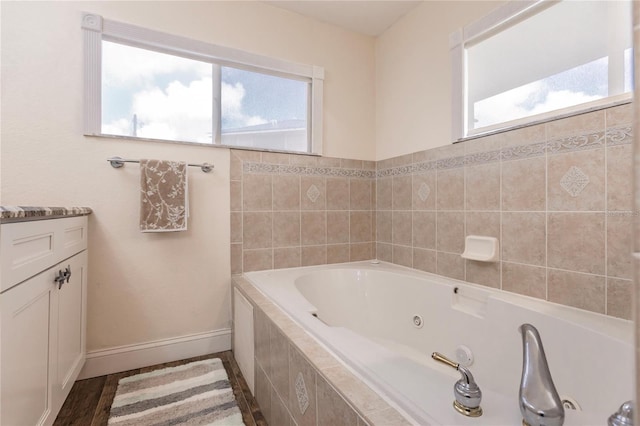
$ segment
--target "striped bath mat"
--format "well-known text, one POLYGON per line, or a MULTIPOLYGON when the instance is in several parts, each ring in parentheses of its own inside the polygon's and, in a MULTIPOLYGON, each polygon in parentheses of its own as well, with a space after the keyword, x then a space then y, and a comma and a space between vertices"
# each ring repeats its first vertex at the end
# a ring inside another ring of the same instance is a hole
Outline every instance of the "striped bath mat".
POLYGON ((215 358, 122 378, 119 382, 107 424, 120 426, 173 425, 243 425, 242 416, 237 404, 221 359, 215 358))

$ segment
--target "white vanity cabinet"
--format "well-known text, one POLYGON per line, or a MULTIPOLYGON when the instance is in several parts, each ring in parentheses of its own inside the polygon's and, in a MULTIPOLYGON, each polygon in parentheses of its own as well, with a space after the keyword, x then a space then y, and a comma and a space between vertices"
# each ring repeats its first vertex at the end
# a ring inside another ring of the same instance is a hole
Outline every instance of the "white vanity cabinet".
POLYGON ((84 363, 86 355, 85 344, 87 278, 87 216, 80 216, 26 222, 6 223, 0 225, 0 348, 0 424, 4 426, 49 425, 53 423, 84 363))

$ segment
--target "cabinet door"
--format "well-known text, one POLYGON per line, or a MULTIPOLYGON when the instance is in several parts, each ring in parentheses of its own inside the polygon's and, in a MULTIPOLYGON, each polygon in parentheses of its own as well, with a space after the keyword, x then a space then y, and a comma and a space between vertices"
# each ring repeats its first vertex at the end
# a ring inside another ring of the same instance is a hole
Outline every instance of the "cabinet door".
POLYGON ((50 422, 49 418, 52 411, 51 383, 53 378, 51 365, 53 358, 49 348, 49 342, 55 337, 50 335, 50 324, 54 322, 54 314, 52 308, 57 289, 53 281, 53 274, 50 270, 42 273, 0 295, 0 331, 1 335, 0 346, 0 374, 1 378, 0 397, 1 412, 0 421, 1 425, 34 425, 50 422))
POLYGON ((72 272, 68 283, 64 283, 60 289, 56 289, 57 295, 57 307, 53 311, 57 311, 57 349, 55 379, 53 392, 57 409, 62 405, 70 391, 83 365, 86 356, 85 347, 86 295, 86 269, 87 259, 86 252, 82 252, 63 262, 54 267, 56 271, 60 270, 64 271, 67 268, 72 272))

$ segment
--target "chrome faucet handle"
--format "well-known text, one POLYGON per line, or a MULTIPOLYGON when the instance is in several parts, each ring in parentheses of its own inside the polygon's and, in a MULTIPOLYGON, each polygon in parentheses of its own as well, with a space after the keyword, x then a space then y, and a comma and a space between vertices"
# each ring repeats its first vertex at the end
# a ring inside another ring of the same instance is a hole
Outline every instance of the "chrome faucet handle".
POLYGON ((524 425, 529 426, 563 426, 565 413, 563 405, 552 379, 545 353, 540 336, 536 328, 530 324, 523 324, 518 328, 522 335, 523 349, 523 365, 519 396, 519 403, 524 425))
POLYGON ((480 406, 482 395, 481 391, 470 371, 466 367, 454 362, 438 352, 434 352, 431 356, 433 359, 457 370, 463 376, 454 385, 454 395, 455 399, 453 403, 454 408, 461 414, 470 417, 477 417, 481 416, 483 412, 480 406))
POLYGON ((608 419, 608 426, 633 426, 633 405, 632 401, 627 401, 622 404, 617 412, 611 415, 608 419))

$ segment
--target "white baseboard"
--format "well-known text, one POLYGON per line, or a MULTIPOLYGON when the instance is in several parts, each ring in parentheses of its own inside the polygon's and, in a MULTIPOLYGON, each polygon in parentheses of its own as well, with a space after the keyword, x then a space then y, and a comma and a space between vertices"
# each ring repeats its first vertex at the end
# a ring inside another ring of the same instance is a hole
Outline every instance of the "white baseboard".
POLYGON ((90 378, 178 360, 224 351, 231 349, 231 329, 222 329, 210 332, 200 333, 150 342, 116 347, 88 352, 85 364, 77 380, 90 378))

